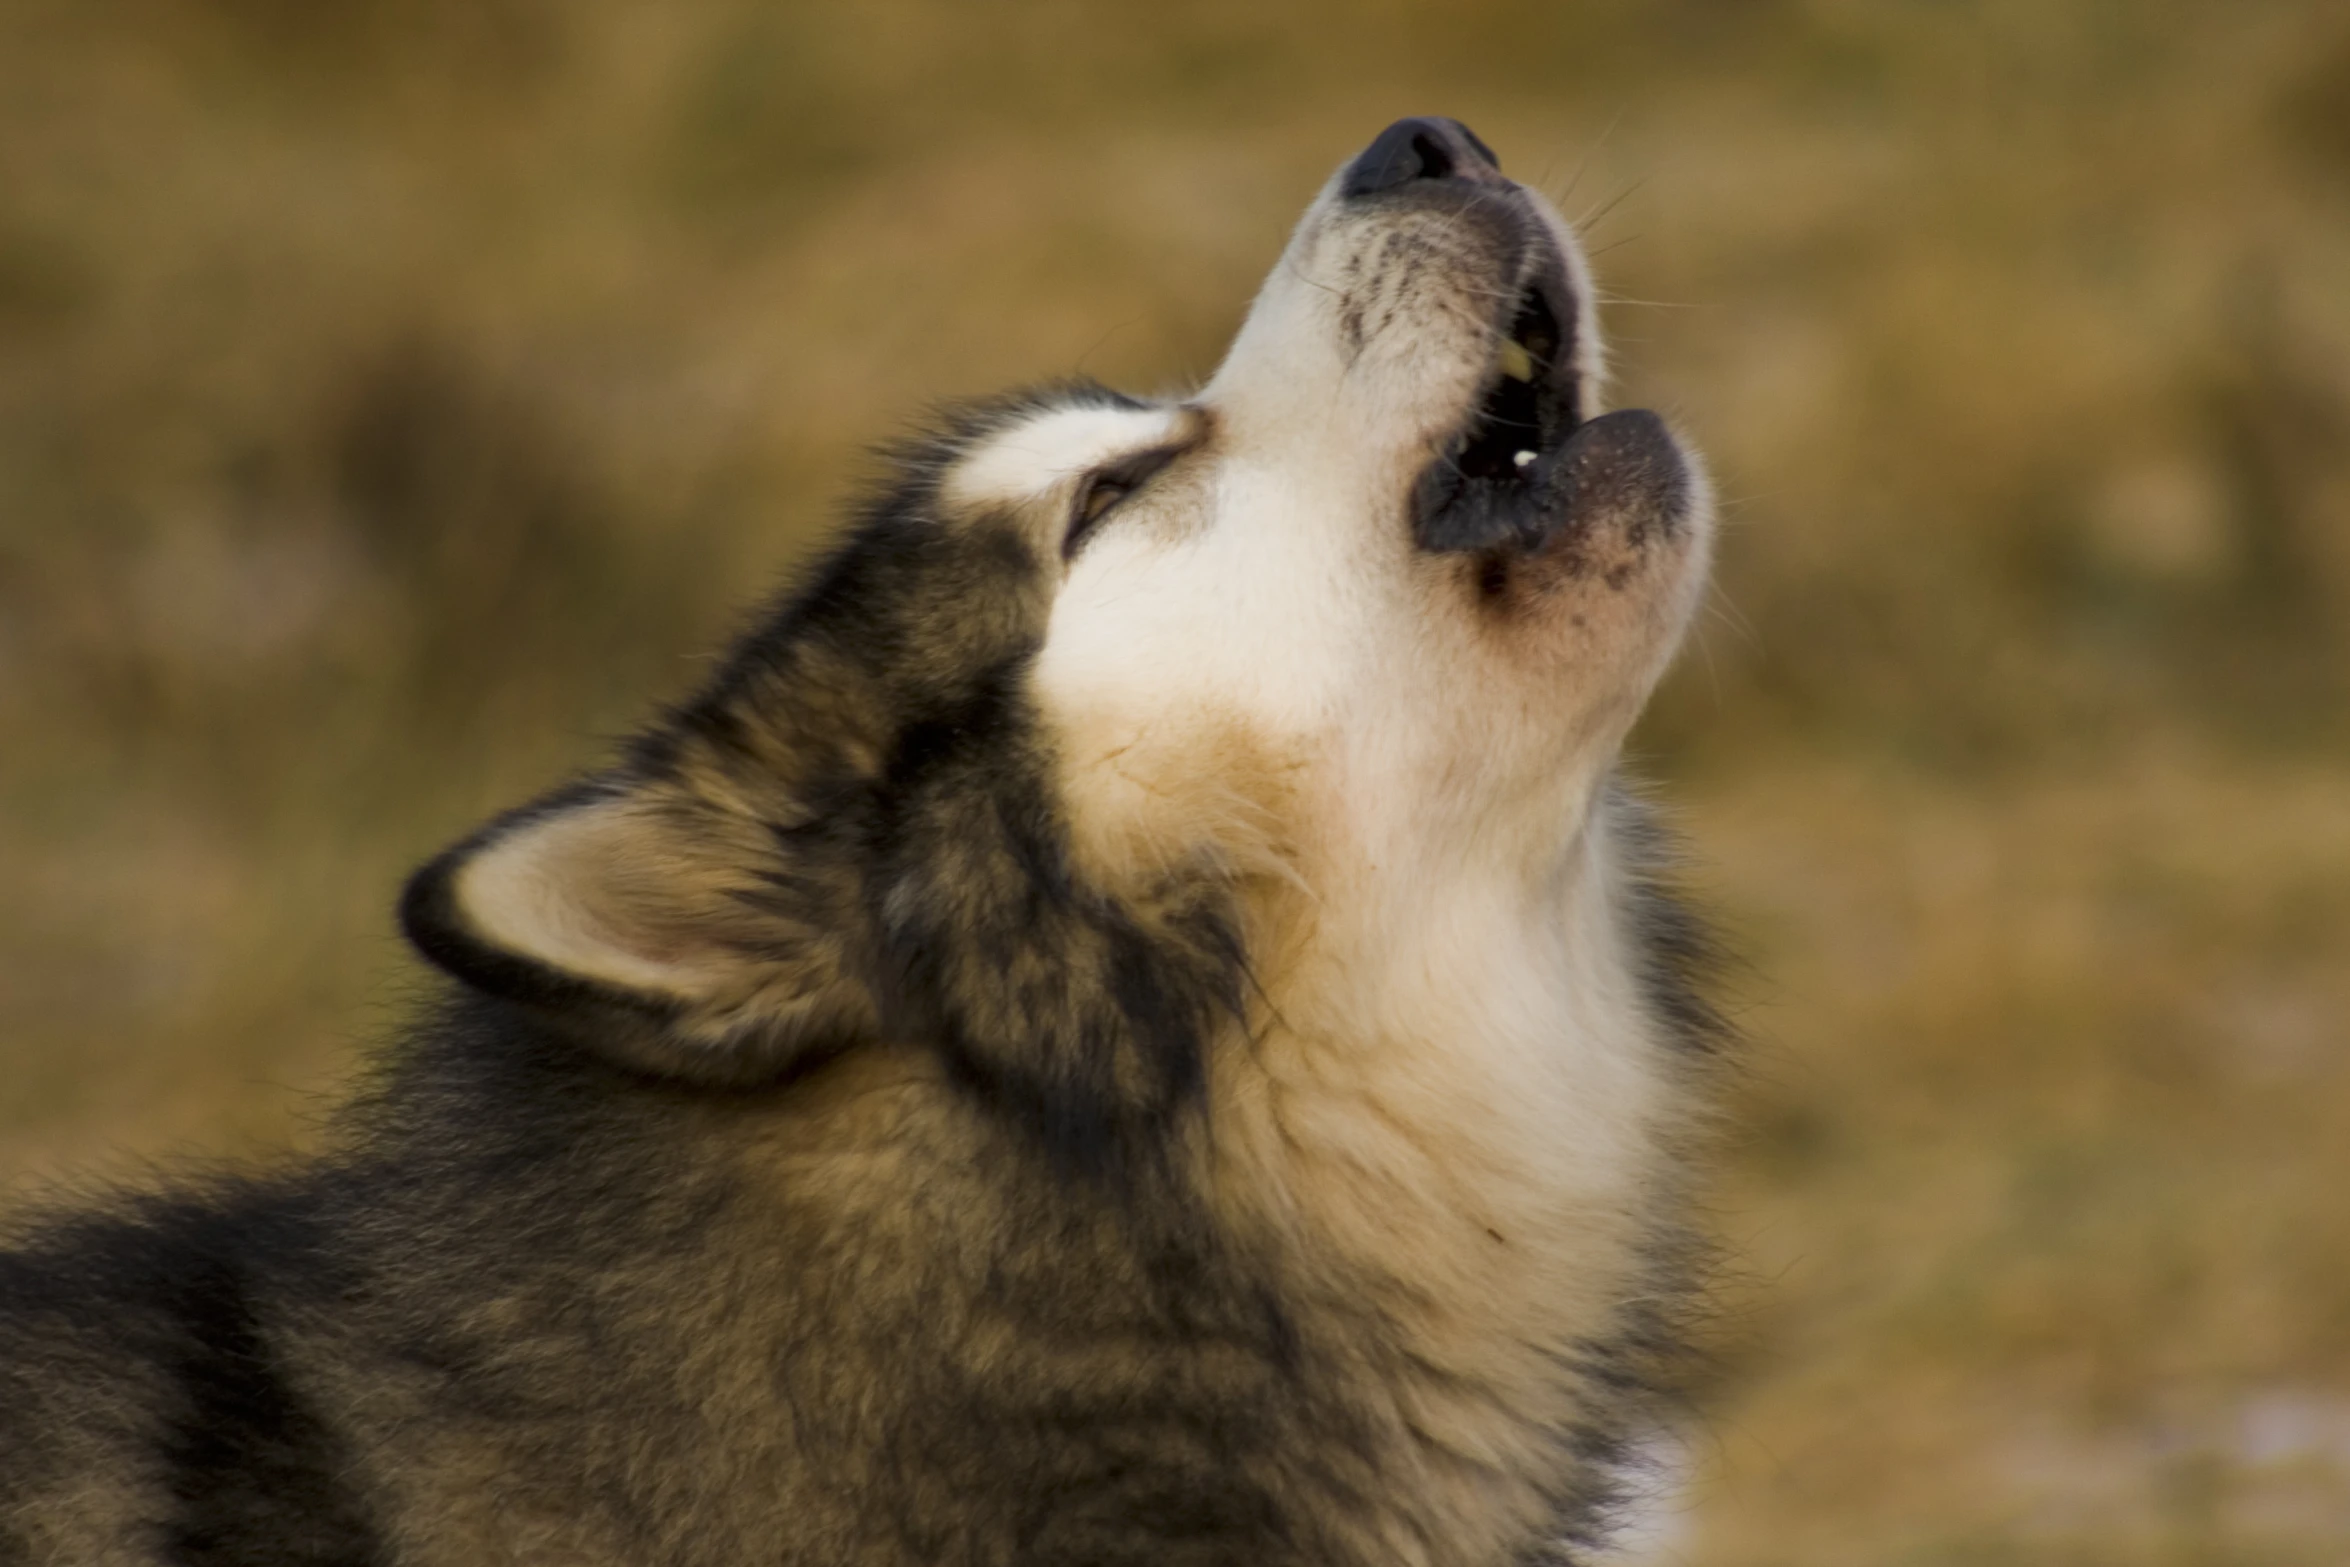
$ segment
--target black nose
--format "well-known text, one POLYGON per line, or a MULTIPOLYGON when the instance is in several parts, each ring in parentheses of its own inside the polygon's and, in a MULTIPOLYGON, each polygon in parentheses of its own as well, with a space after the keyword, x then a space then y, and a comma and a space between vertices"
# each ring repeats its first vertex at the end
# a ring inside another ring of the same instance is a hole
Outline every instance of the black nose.
POLYGON ((1358 197, 1391 190, 1415 181, 1452 178, 1485 179, 1499 175, 1498 159, 1472 131, 1456 120, 1438 117, 1414 117, 1397 121, 1385 129, 1346 169, 1341 186, 1343 196, 1358 197))

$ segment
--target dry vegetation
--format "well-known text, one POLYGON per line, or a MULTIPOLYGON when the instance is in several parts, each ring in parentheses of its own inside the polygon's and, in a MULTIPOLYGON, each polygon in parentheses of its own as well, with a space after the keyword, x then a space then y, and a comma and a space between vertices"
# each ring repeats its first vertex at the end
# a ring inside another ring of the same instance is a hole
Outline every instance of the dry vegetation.
POLYGON ((1711 450, 1733 510, 1717 613, 1641 740, 1682 805, 1702 881, 1748 959, 1738 1004, 1758 1041, 1716 1207, 1733 1254, 1687 1517, 1663 1559, 1709 1564, 2336 1564, 2350 1541, 2350 257, 2350 16, 2328 0, 1662 3, 1634 10, 1522 5, 621 4, 619 0, 3 0, 0 29, 0 1178, 25 1186, 177 1154, 294 1142, 413 981, 385 917, 396 876, 432 846, 579 761, 652 696, 678 688, 738 605, 819 533, 865 442, 926 399, 1072 368, 1149 388, 1203 374, 1297 208, 1329 166, 1398 112, 1455 112, 1592 220, 1630 400, 1668 408, 1711 450))

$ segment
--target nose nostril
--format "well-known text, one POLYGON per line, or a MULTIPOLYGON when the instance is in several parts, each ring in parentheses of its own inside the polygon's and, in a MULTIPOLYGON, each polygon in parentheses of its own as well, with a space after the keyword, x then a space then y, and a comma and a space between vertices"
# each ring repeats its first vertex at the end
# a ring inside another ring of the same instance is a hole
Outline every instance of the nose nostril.
POLYGON ((1457 178, 1490 179, 1498 173, 1498 162, 1480 139, 1457 121, 1433 117, 1417 117, 1397 121, 1385 129, 1349 166, 1342 179, 1342 192, 1351 198, 1377 194, 1418 182, 1457 178))
POLYGON ((1418 167, 1416 171, 1403 177, 1405 181, 1412 179, 1441 179, 1455 172, 1455 162, 1445 147, 1433 137, 1423 132, 1411 137, 1409 151, 1417 157, 1418 167))

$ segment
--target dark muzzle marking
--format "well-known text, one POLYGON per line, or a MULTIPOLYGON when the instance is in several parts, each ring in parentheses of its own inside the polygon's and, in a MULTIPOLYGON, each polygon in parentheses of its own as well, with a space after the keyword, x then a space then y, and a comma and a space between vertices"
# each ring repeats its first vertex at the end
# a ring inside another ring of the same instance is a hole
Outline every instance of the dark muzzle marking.
POLYGON ((1539 553, 1566 539, 1612 530, 1633 548, 1670 534, 1687 515, 1692 478, 1678 446, 1659 416, 1647 410, 1622 410, 1582 423, 1553 451, 1546 451, 1519 472, 1501 476, 1473 475, 1455 458, 1440 458, 1425 469, 1413 496, 1414 537, 1420 548, 1435 553, 1539 553))

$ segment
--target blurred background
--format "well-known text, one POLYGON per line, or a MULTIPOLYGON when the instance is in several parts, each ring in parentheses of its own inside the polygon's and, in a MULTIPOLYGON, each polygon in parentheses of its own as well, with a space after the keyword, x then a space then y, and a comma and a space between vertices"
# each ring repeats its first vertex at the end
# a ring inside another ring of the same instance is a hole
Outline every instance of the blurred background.
POLYGON ((1652 4, 756 4, 743 0, 0 0, 0 1180, 9 1198, 183 1157, 297 1147, 420 982, 387 917, 397 879, 432 848, 587 760, 650 701, 690 684, 741 608, 826 530, 872 442, 929 400, 1077 369, 1146 392, 1204 377, 1301 206, 1328 171, 1401 113, 1456 114, 1581 218, 1606 288, 1623 402, 1666 409, 1709 451, 1728 505, 1719 593, 1635 745, 1690 837, 1693 879, 1743 957, 1729 999, 1753 1039, 1709 1208, 1732 1262, 1653 1559, 1691 1564, 2340 1564, 2350 1552, 2350 14, 2335 0, 1675 0, 1652 4))

